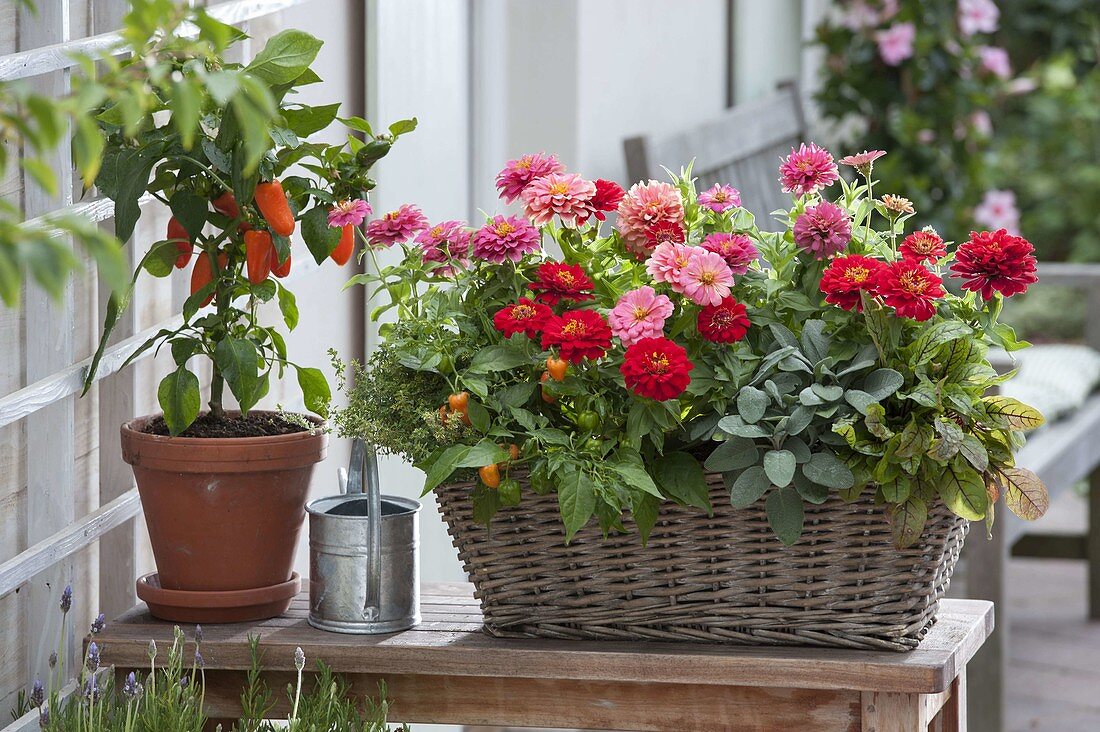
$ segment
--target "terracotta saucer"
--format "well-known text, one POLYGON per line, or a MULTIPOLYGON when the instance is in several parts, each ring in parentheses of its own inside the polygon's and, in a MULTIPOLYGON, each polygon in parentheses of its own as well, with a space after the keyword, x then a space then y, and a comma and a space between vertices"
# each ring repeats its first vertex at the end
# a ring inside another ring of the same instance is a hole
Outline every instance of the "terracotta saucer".
POLYGON ((158 574, 154 572, 139 578, 136 583, 136 595, 147 604, 150 612, 155 617, 166 621, 207 624, 245 622, 261 620, 279 616, 286 612, 295 596, 301 591, 301 580, 298 573, 293 573, 290 580, 279 584, 261 588, 231 591, 190 591, 165 589, 160 586, 158 574))

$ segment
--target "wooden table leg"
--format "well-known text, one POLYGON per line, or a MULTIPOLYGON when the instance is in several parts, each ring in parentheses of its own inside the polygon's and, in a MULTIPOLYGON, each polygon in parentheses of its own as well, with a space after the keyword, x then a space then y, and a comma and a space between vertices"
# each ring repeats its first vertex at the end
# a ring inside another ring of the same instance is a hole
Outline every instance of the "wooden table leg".
POLYGON ((862 697, 862 732, 928 732, 928 721, 925 702, 920 694, 891 693, 881 692, 863 692, 862 697))
POLYGON ((969 717, 980 721, 983 732, 1001 732, 1004 728, 1004 678, 1007 665, 1010 620, 1006 595, 1005 576, 1010 548, 1004 538, 1004 531, 995 530, 992 539, 987 539, 982 525, 977 522, 965 547, 967 596, 976 599, 985 599, 995 602, 996 627, 987 641, 970 662, 972 685, 969 701, 969 717))
POLYGON ((966 672, 965 667, 951 685, 950 696, 939 712, 933 719, 929 727, 929 732, 967 732, 967 711, 966 672))

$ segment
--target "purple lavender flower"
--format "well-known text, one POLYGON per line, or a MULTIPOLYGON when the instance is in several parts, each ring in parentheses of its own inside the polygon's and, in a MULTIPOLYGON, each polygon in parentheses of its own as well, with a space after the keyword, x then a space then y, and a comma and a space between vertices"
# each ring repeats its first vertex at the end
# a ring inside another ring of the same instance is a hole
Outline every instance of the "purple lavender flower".
POLYGON ((187 676, 183 676, 180 680, 179 684, 181 689, 186 689, 189 685, 191 679, 187 676))
POLYGON ((90 631, 92 635, 98 634, 105 628, 106 622, 105 615, 101 612, 93 621, 91 625, 90 631))
POLYGON ((43 706, 39 708, 40 722, 40 727, 44 729, 48 727, 50 722, 50 715, 48 706, 43 706))
POLYGON ((300 647, 296 647, 294 657, 295 666, 298 671, 302 671, 305 665, 305 656, 303 651, 300 647))
POLYGON ((201 654, 197 648, 194 655, 195 665, 199 668, 204 668, 204 660, 201 654))
POLYGON ((204 640, 204 636, 203 631, 201 625, 196 624, 194 631, 194 639, 197 644, 201 644, 204 640))
POLYGON ((36 676, 32 688, 30 695, 30 702, 33 707, 41 707, 45 698, 45 693, 43 685, 40 678, 36 676))
POLYGON ((100 689, 95 674, 91 674, 85 682, 80 692, 82 698, 89 701, 93 704, 99 701, 100 689))
POLYGON ((130 672, 127 677, 123 685, 122 690, 123 695, 128 699, 132 700, 137 698, 143 693, 143 687, 141 683, 137 681, 135 672, 130 672))
POLYGON ((100 654, 98 646, 95 642, 90 642, 87 652, 87 663, 90 670, 94 673, 100 667, 100 654))
POLYGON ((71 584, 65 587, 62 594, 60 602, 60 608, 63 614, 67 614, 71 610, 73 592, 71 584))

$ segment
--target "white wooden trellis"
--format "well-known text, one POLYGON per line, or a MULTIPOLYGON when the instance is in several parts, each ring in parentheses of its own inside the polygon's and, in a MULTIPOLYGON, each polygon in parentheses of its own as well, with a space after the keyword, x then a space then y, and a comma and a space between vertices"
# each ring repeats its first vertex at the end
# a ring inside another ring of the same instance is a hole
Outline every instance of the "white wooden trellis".
MULTIPOLYGON (((132 520, 141 508, 130 470, 111 449, 99 451, 99 508, 84 516, 75 515, 74 502, 76 494, 74 402, 81 389, 90 359, 74 362, 74 297, 71 283, 57 304, 35 287, 28 288, 24 305, 24 387, 0 398, 0 428, 21 422, 24 428, 27 475, 25 549, 10 558, 0 557, 0 600, 32 583, 24 604, 23 641, 29 646, 27 680, 45 669, 46 656, 56 647, 57 597, 71 576, 72 557, 81 550, 100 542, 100 565, 111 569, 99 575, 101 609, 112 614, 130 606, 134 577, 134 536, 132 520)), ((37 15, 19 11, 19 51, 0 57, 0 81, 25 79, 40 93, 57 96, 66 90, 74 52, 100 58, 117 52, 120 37, 117 31, 128 0, 91 0, 93 16, 90 38, 72 39, 69 24, 70 0, 39 1, 37 15)), ((106 445, 117 439, 118 425, 134 415, 134 381, 131 373, 120 373, 120 367, 151 334, 180 324, 176 315, 138 333, 134 316, 122 321, 95 377, 99 385, 99 430, 106 445)), ((28 218, 43 217, 63 210, 109 227, 114 205, 104 198, 72 203, 73 177, 68 148, 62 145, 49 161, 59 180, 59 195, 51 198, 32 186, 24 186, 23 209, 28 218)), ((222 21, 238 25, 302 3, 308 0, 237 0, 209 5, 209 13, 222 21)), ((290 279, 299 281, 319 268, 310 258, 301 258, 290 279)), ((66 650, 71 664, 77 648, 77 637, 71 626, 66 650)), ((180 306, 187 284, 176 285, 173 300, 180 306)), ((146 196, 140 202, 144 208, 153 198, 146 196)), ((146 351, 134 360, 141 360, 153 354, 146 351)), ((10 689, 0 689, 0 701, 10 689)))

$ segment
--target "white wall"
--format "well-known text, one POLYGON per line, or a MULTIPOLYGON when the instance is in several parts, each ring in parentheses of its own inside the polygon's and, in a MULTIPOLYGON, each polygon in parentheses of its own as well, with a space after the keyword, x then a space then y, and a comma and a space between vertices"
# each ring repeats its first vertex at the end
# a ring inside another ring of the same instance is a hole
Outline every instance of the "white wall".
POLYGON ((734 26, 734 97, 737 104, 771 93, 779 81, 801 79, 801 49, 802 30, 801 26, 802 0, 736 0, 734 26))

